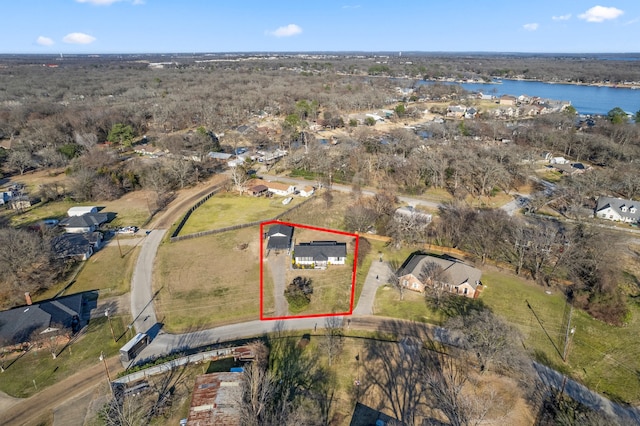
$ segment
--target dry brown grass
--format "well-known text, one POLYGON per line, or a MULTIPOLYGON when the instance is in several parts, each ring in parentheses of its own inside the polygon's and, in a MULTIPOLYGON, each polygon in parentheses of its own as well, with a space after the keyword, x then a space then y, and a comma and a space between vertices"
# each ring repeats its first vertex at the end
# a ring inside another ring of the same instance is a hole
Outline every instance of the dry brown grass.
POLYGON ((159 247, 154 275, 154 290, 161 290, 156 301, 157 316, 162 318, 170 332, 183 332, 196 327, 210 328, 215 326, 258 319, 259 315, 259 227, 252 227, 239 230, 173 243, 165 243, 159 247))
POLYGON ((290 213, 281 218, 280 220, 288 222, 296 223, 323 228, 340 230, 344 230, 344 213, 353 202, 351 195, 334 191, 332 193, 333 197, 333 201, 330 207, 327 207, 326 203, 323 198, 323 192, 319 191, 318 195, 311 201, 301 208, 290 213))

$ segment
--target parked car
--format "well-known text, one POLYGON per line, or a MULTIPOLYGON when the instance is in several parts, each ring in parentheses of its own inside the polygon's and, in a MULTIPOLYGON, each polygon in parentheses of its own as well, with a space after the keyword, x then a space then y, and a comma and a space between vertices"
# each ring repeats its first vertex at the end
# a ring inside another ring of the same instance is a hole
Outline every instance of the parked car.
POLYGON ((136 226, 125 226, 127 227, 122 227, 117 230, 116 232, 120 234, 135 234, 140 229, 136 226))
POLYGON ((293 199, 292 197, 289 197, 285 199, 282 202, 282 204, 286 205, 290 203, 293 199))

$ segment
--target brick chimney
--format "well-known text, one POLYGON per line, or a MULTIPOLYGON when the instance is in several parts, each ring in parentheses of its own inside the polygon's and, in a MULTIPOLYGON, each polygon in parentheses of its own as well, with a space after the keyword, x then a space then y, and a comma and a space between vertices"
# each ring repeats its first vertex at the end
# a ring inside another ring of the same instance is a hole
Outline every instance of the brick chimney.
POLYGON ((25 297, 27 306, 28 305, 32 305, 32 300, 29 292, 25 292, 25 297))

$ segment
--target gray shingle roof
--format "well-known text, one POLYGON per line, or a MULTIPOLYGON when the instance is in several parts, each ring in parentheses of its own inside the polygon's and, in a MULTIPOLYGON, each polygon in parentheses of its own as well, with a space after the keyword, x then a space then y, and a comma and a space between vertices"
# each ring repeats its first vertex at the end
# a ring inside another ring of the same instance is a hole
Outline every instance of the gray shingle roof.
POLYGON ((298 258, 305 258, 310 257, 317 261, 327 261, 329 257, 339 258, 342 257, 346 257, 346 243, 331 241, 313 241, 306 243, 300 243, 294 247, 295 257, 298 258))
POLYGON ((275 224, 268 229, 267 235, 269 238, 267 244, 267 249, 280 250, 286 250, 290 248, 294 228, 283 224, 275 224))
POLYGON ((68 328, 72 326, 74 316, 81 317, 82 315, 83 298, 82 294, 73 295, 45 301, 0 312, 0 345, 10 345, 28 342, 33 334, 41 332, 52 325, 61 325, 68 328))
POLYGON ((424 265, 429 262, 435 263, 443 269, 449 275, 451 285, 456 286, 460 285, 466 282, 475 289, 482 275, 481 271, 471 266, 466 264, 460 260, 452 257, 444 258, 423 254, 414 254, 405 263, 399 272, 399 276, 411 274, 417 278, 420 278, 421 272, 424 265))
POLYGON ((94 226, 97 227, 104 223, 108 221, 108 215, 103 213, 89 213, 79 216, 73 216, 63 219, 60 223, 60 225, 65 227, 72 228, 82 228, 94 226))
POLYGON ((610 207, 622 217, 629 218, 633 221, 638 222, 640 219, 640 202, 631 200, 609 197, 599 197, 597 202, 596 213, 608 207, 610 207), (635 209, 633 213, 630 210, 635 209), (622 210, 626 207, 626 211, 622 210))

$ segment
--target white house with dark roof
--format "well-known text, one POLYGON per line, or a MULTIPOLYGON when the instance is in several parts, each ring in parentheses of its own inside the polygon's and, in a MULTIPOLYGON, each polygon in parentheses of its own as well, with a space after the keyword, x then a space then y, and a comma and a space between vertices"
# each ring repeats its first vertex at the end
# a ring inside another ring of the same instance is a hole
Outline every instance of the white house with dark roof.
POLYGON ((88 213, 78 216, 71 216, 60 221, 59 225, 63 227, 67 233, 85 233, 97 231, 101 225, 109 221, 109 216, 104 213, 88 213))
POLYGON ((297 265, 312 265, 316 268, 323 268, 329 265, 344 265, 346 262, 347 249, 346 248, 346 243, 333 241, 313 241, 298 244, 294 246, 294 260, 297 265))
POLYGON ((595 211, 595 215, 596 217, 613 221, 629 223, 640 223, 640 202, 636 201, 610 197, 599 197, 595 211))

